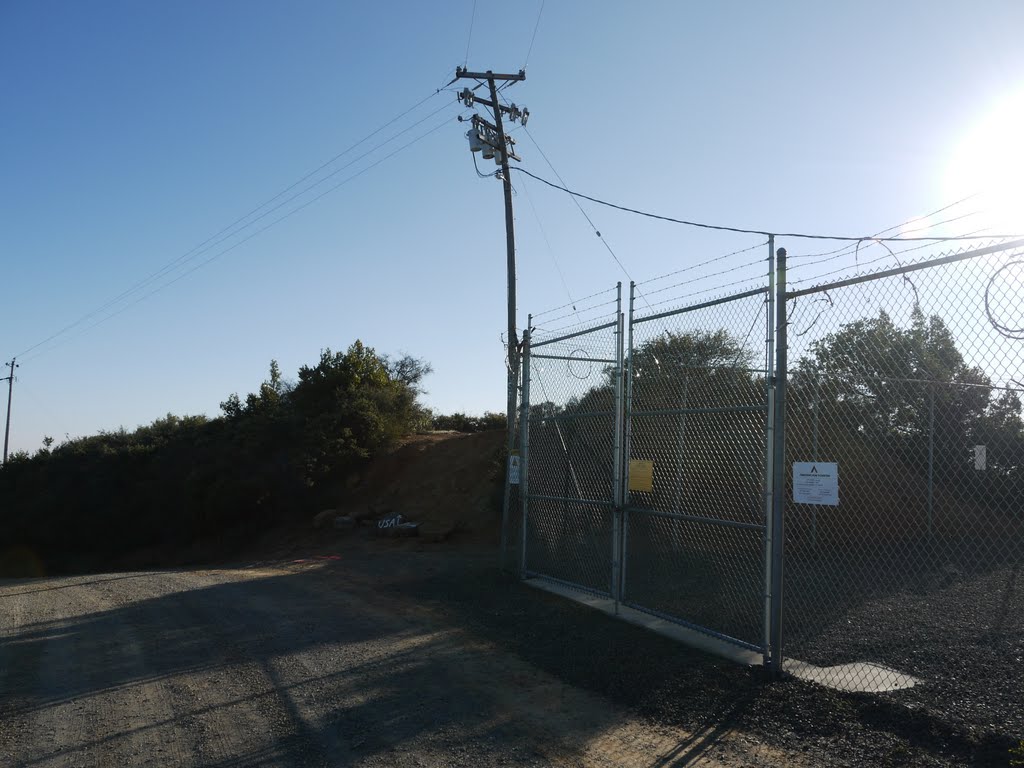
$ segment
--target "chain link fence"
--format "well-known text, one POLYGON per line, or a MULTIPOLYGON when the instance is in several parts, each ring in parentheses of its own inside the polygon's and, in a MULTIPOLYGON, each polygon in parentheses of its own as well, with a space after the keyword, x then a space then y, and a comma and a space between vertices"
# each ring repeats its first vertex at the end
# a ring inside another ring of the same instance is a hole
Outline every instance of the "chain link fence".
POLYGON ((1024 653, 1024 589, 1019 582, 1024 553, 1024 241, 910 260, 880 271, 834 270, 829 282, 803 277, 798 259, 787 284, 785 258, 733 293, 663 311, 650 305, 638 312, 634 287, 625 313, 620 289, 594 297, 584 317, 572 311, 569 326, 531 329, 524 358, 522 438, 521 570, 525 577, 550 579, 762 653, 771 668, 844 690, 899 697, 971 722, 1018 717, 1024 653))
POLYGON ((792 475, 787 493, 783 632, 786 656, 810 669, 812 678, 841 689, 879 691, 916 688, 939 706, 980 707, 985 717, 1019 707, 1024 603, 1017 580, 1024 553, 1024 435, 1021 418, 1024 371, 1024 342, 1007 331, 1023 326, 1021 248, 998 246, 904 264, 894 269, 788 292, 789 354, 785 464, 831 462, 838 472, 838 505, 800 504, 793 500, 792 475))

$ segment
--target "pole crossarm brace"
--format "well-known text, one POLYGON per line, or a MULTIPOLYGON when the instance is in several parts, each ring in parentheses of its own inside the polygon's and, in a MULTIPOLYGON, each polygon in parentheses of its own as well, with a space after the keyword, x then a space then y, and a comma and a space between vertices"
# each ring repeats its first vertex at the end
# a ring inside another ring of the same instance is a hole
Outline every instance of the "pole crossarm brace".
POLYGON ((522 81, 526 79, 526 74, 525 70, 521 70, 516 74, 503 74, 493 73, 489 71, 484 73, 474 72, 469 72, 466 68, 456 67, 456 79, 468 78, 472 79, 483 80, 522 81))
POLYGON ((521 120, 524 126, 529 118, 529 111, 514 104, 506 105, 500 104, 497 95, 497 90, 494 86, 495 81, 502 80, 512 82, 525 80, 525 71, 521 70, 518 75, 486 73, 471 73, 462 68, 457 67, 455 79, 467 78, 485 81, 491 86, 491 99, 482 98, 474 93, 475 89, 471 90, 467 88, 457 94, 457 100, 462 101, 468 108, 477 102, 490 108, 496 116, 502 113, 507 114, 513 122, 521 120))

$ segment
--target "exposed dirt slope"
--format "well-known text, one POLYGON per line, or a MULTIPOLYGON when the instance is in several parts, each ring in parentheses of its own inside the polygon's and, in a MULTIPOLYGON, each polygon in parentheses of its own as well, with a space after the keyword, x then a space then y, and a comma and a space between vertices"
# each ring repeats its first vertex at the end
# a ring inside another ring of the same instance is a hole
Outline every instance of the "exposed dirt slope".
POLYGON ((350 500, 342 505, 345 511, 358 516, 375 517, 382 513, 395 512, 422 524, 428 536, 443 536, 457 532, 480 543, 498 540, 498 510, 501 448, 505 437, 504 432, 493 431, 474 434, 440 433, 413 437, 392 453, 375 461, 361 479, 350 500))
POLYGON ((474 434, 440 433, 412 436, 390 454, 377 459, 360 475, 350 478, 349 488, 339 490, 330 506, 340 516, 350 516, 359 522, 353 529, 335 530, 329 520, 324 528, 314 529, 313 510, 296 526, 265 535, 247 555, 257 558, 272 559, 294 554, 329 553, 381 548, 390 549, 452 548, 476 550, 497 548, 499 538, 502 472, 501 458, 505 435, 502 430, 474 434), (398 513, 407 520, 420 523, 420 535, 414 538, 383 538, 377 535, 376 522, 381 516, 398 513))

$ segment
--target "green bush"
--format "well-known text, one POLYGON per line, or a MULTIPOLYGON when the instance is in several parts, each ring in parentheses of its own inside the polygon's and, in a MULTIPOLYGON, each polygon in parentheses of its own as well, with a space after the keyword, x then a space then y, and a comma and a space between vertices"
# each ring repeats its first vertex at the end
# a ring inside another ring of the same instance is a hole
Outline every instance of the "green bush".
POLYGON ((5 550, 33 553, 50 572, 110 567, 126 554, 144 547, 154 552, 154 558, 170 560, 202 539, 227 548, 287 519, 305 515, 324 488, 334 488, 356 467, 392 445, 423 422, 423 409, 418 403, 420 381, 431 371, 425 362, 406 356, 393 361, 357 341, 342 354, 325 349, 316 365, 302 367, 294 384, 284 382, 276 362, 271 362, 269 379, 244 400, 234 393, 221 404, 221 417, 169 415, 130 432, 123 429, 46 446, 33 456, 15 453, 0 471, 0 490, 5 512, 0 524, 5 550))
POLYGON ((486 412, 481 416, 473 416, 460 412, 448 415, 433 415, 432 420, 432 425, 435 430, 471 433, 501 429, 505 429, 507 423, 506 414, 491 412, 486 412))

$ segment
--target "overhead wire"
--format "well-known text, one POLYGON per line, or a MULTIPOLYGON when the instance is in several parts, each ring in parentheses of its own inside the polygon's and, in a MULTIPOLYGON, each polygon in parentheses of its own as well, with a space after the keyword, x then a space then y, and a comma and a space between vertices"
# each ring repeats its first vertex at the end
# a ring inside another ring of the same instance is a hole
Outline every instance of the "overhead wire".
POLYGON ((263 209, 373 137, 435 96, 435 91, 375 130, 302 177, 196 246, 167 263, 159 269, 131 286, 99 307, 83 315, 46 338, 22 351, 19 356, 26 354, 71 330, 117 304, 242 232, 264 218, 380 149, 450 106, 446 104, 313 183, 253 218, 255 214, 263 209))
MULTIPOLYGON (((273 227, 384 162, 429 136, 449 124, 447 119, 422 134, 330 187, 314 197, 309 199, 233 244, 200 262, 171 280, 165 282, 128 304, 83 329, 80 333, 84 333, 113 318, 148 298, 158 293, 273 227)), ((29 360, 53 349, 58 345, 54 345, 28 358, 29 360)), ((55 334, 45 341, 35 345, 27 351, 38 348, 59 334, 55 334)))
POLYGON ((537 225, 546 246, 547 252, 553 263, 562 285, 569 300, 569 304, 573 306, 573 311, 577 309, 563 271, 559 263, 532 199, 529 194, 527 189, 528 185, 524 183, 523 188, 524 195, 532 212, 537 225))
POLYGON ((476 9, 477 5, 477 0, 474 0, 472 8, 471 17, 464 61, 464 67, 468 67, 468 59, 474 26, 476 9))
MULTIPOLYGON (((583 199, 603 206, 644 217, 690 227, 729 232, 800 239, 846 241, 905 242, 975 240, 982 238, 970 236, 883 237, 835 235, 793 232, 773 232, 766 230, 711 224, 657 214, 614 203, 572 190, 560 179, 561 185, 539 176, 516 165, 513 169, 555 189, 565 192, 574 198, 583 199)), ((996 239, 1015 239, 1024 236, 1018 233, 986 236, 996 239)))
MULTIPOLYGON (((871 259, 857 261, 856 270, 877 263, 887 259, 927 248, 935 247, 936 243, 932 241, 889 252, 871 259)), ((789 285, 801 285, 844 272, 849 271, 853 267, 848 265, 809 277, 789 281, 789 285)), ((958 237, 959 241, 966 240, 970 234, 970 240, 981 239, 987 239, 993 236, 979 234, 989 228, 982 228, 958 237), (975 235, 980 235, 976 239, 975 235)), ((820 263, 834 261, 832 258, 805 264, 799 266, 805 267, 820 263)), ((993 237, 993 242, 1005 238, 993 237)), ((896 258, 898 264, 900 259, 896 258)))
POLYGON ((524 71, 527 67, 529 59, 533 49, 544 8, 545 0, 541 0, 540 8, 537 17, 527 53, 524 62, 523 67, 524 71))
MULTIPOLYGON (((886 228, 872 235, 872 239, 880 237, 890 232, 898 230, 910 224, 930 218, 953 208, 977 197, 980 193, 973 193, 946 205, 930 213, 913 217, 905 221, 886 228)), ((794 260, 827 256, 854 249, 854 244, 846 244, 834 250, 818 253, 798 255, 790 255, 790 260, 794 260)), ((932 228, 950 221, 944 221, 928 226, 923 229, 932 228)))

